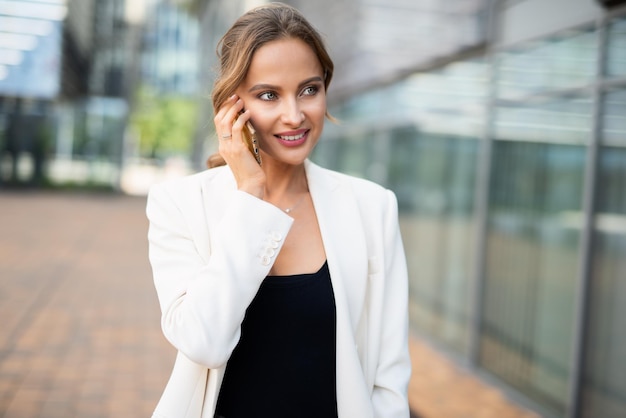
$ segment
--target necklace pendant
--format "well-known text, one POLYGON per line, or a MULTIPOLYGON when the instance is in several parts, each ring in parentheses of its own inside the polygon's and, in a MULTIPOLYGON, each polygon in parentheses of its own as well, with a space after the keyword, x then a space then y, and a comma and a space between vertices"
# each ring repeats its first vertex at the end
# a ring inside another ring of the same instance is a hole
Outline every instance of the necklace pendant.
POLYGON ((303 200, 304 198, 304 196, 302 196, 295 204, 288 208, 282 209, 285 213, 289 214, 290 213, 298 207, 303 200))

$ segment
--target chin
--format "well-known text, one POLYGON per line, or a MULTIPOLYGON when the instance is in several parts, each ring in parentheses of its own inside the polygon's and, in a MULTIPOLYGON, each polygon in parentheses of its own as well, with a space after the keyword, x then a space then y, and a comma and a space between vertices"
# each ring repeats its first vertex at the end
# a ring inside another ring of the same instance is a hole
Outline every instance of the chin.
POLYGON ((303 146, 303 147, 287 149, 283 148, 263 149, 263 144, 261 144, 261 157, 263 161, 270 160, 277 163, 293 165, 295 166, 303 164, 306 159, 310 156, 313 151, 314 147, 308 146, 303 146))
POLYGON ((309 157, 311 151, 304 153, 298 153, 298 155, 286 155, 281 155, 262 153, 261 157, 263 161, 270 160, 274 162, 279 163, 291 165, 295 166, 303 164, 305 160, 309 157))

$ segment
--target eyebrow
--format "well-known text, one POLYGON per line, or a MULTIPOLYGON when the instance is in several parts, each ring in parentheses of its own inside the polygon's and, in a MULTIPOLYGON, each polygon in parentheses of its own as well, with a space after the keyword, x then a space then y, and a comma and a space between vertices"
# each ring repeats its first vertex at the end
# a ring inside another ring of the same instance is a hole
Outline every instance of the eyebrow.
MULTIPOLYGON (((280 90, 280 87, 269 84, 257 84, 252 87, 247 91, 251 93, 253 93, 251 92, 262 90, 280 90)), ((318 76, 314 76, 301 82, 298 86, 299 88, 307 84, 314 82, 318 82, 322 83, 323 79, 322 78, 318 76)))

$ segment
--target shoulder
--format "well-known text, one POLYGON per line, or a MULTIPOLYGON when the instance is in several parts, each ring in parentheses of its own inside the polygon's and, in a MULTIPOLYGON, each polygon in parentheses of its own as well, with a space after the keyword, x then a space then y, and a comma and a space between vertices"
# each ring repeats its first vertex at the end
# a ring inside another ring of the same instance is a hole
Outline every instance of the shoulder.
POLYGON ((209 198, 219 200, 219 196, 223 196, 225 191, 231 189, 232 172, 226 167, 219 167, 193 174, 168 180, 154 184, 150 189, 147 198, 147 211, 149 215, 165 212, 170 215, 179 214, 194 217, 200 216, 198 211, 202 210, 205 205, 205 200, 209 198))
POLYGON ((215 180, 225 176, 231 172, 226 166, 222 166, 206 170, 196 173, 163 181, 155 184, 150 189, 149 195, 160 194, 169 194, 173 196, 182 196, 196 193, 200 193, 203 185, 211 184, 215 180))

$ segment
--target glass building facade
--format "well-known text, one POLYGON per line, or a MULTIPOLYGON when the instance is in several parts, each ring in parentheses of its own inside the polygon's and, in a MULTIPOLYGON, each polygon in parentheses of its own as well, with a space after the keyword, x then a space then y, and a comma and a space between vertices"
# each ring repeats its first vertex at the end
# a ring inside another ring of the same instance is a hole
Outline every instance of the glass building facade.
POLYGON ((515 398, 546 417, 613 418, 626 417, 626 329, 619 319, 626 316, 626 10, 621 9, 506 46, 493 46, 426 71, 419 70, 385 86, 355 94, 330 109, 342 123, 329 126, 312 159, 328 167, 380 182, 396 192, 400 204, 402 229, 409 265, 412 327, 515 398))

